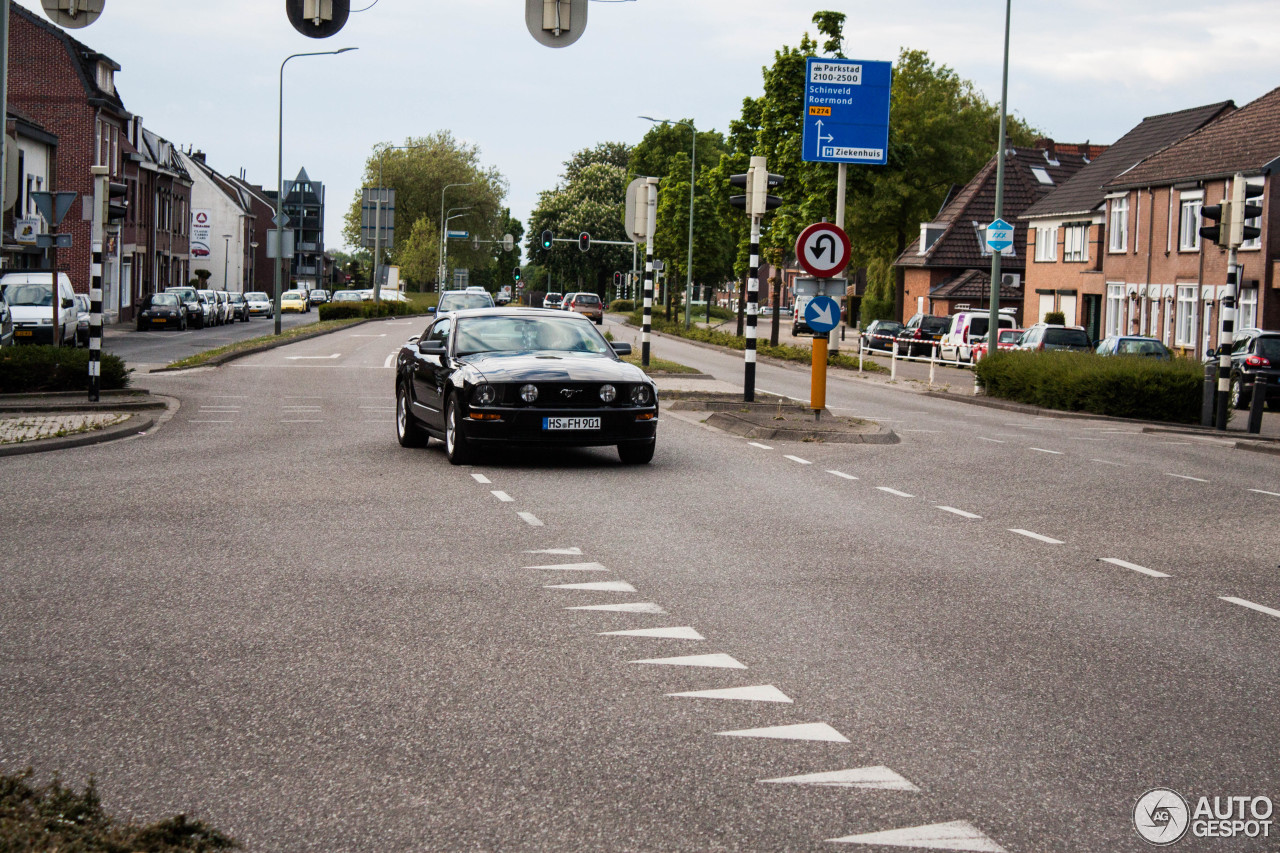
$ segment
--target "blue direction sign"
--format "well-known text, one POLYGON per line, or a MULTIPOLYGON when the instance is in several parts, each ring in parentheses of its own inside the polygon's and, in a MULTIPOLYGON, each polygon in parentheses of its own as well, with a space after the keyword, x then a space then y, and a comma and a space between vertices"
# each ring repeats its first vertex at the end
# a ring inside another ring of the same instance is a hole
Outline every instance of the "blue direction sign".
POLYGON ((469 236, 469 232, 464 230, 447 230, 447 236, 452 239, 464 239, 469 236))
POLYGON ((1013 245, 1014 227, 1002 219, 997 219, 986 227, 986 244, 994 252, 1002 252, 1013 245))
POLYGON ((839 305, 834 298, 824 296, 816 296, 809 300, 805 307, 804 313, 806 324, 816 333, 825 333, 831 331, 839 324, 841 313, 839 305))
POLYGON ((863 164, 886 164, 887 154, 892 66, 890 62, 809 57, 807 61, 803 124, 802 160, 806 161, 863 164))

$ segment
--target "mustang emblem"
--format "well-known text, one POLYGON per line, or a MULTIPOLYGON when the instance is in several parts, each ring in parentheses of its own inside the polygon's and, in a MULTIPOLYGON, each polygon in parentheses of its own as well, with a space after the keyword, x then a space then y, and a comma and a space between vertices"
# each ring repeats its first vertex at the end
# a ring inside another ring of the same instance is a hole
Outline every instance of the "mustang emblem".
POLYGON ((566 398, 570 398, 580 393, 582 389, 571 389, 567 388, 560 391, 561 395, 566 398))

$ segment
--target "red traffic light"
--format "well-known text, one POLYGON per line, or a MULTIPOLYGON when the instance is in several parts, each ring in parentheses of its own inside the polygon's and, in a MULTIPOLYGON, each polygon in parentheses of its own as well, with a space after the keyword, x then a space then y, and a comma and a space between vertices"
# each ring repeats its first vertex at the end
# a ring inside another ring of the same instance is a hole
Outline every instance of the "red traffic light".
POLYGON ((586 232, 582 232, 579 236, 579 250, 586 253, 590 248, 591 238, 590 234, 586 232))

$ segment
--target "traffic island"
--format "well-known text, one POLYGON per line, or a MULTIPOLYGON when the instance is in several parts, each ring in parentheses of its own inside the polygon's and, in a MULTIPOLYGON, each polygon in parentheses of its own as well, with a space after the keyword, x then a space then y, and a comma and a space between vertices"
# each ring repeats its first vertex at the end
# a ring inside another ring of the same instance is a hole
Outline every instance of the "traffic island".
POLYGON ((756 401, 749 403, 742 401, 741 394, 690 391, 664 393, 664 407, 674 411, 703 411, 712 413, 703 423, 727 432, 748 438, 784 441, 854 444, 896 444, 901 440, 896 433, 874 422, 856 418, 836 416, 824 409, 818 419, 812 409, 789 399, 772 395, 759 394, 756 401))

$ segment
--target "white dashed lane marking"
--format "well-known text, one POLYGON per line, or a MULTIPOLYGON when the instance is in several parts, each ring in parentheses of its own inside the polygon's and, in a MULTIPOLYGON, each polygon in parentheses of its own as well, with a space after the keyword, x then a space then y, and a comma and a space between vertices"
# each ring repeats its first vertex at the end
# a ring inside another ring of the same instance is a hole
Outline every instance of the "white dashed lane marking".
MULTIPOLYGON (((578 547, 573 547, 569 548, 559 548, 530 550, 524 553, 555 555, 578 556, 582 555, 582 550, 578 547)), ((487 480, 482 482, 488 482, 487 480)))
POLYGON ((784 458, 795 462, 804 465, 809 465, 813 463, 808 460, 792 455, 785 455, 784 458))
POLYGON ((1170 575, 1116 558, 1098 558, 1104 562, 1157 578, 1166 578, 1170 575))
POLYGON ((897 496, 905 498, 911 498, 915 496, 889 487, 875 487, 881 491, 897 496))
POLYGON ((1211 482, 1209 480, 1192 476, 1165 472, 1165 475, 1167 476, 1198 482, 1205 483, 1211 482))
POLYGON ((485 476, 481 474, 472 473, 471 475, 476 482, 480 484, 491 484, 491 480, 485 476))
POLYGON ((982 436, 978 436, 979 440, 987 441, 991 443, 1007 443, 1004 441, 999 439, 995 439, 982 436))
POLYGON ((849 743, 848 739, 828 724, 824 723, 811 723, 719 732, 715 733, 720 736, 777 739, 849 743))
POLYGON ((490 493, 501 502, 507 503, 514 502, 514 498, 508 495, 505 491, 495 490, 490 493))
POLYGON ((1276 610, 1241 598, 1222 596, 1221 600, 1260 612, 1273 617, 1280 618, 1280 610, 1276 610))
POLYGON ((1063 541, 1059 540, 1023 529, 1009 529, 1009 531, 1033 539, 1050 544, 1064 544, 1063 541))
POLYGON ((632 585, 624 581, 605 581, 601 582, 576 583, 545 585, 544 588, 552 589, 581 590, 607 592, 618 592, 633 593, 638 591, 632 585))
POLYGON ((841 843, 963 851, 972 851, 976 853, 1007 853, 1007 851, 967 821, 955 821, 947 823, 942 823, 826 839, 833 843, 841 843))
POLYGON ((1095 459, 1097 458, 1089 460, 1097 463, 1119 467, 1127 467, 1125 464, 1101 459, 1095 459))
POLYGON ((1058 455, 1065 455, 1064 452, 1047 449, 1035 447, 1028 448, 1033 451, 1038 452, 1049 454, 1058 455))
POLYGON ((747 669, 746 666, 728 654, 716 653, 712 654, 637 660, 630 662, 637 664, 683 666, 735 669, 747 669))
POLYGON ((1255 489, 1249 489, 1250 492, 1271 496, 1280 497, 1280 493, 1255 489))
POLYGON ((666 639, 706 640, 703 636, 693 628, 688 626, 676 627, 626 630, 603 632, 597 636, 620 636, 666 639))
POLYGON ((848 480, 858 480, 858 477, 836 470, 828 470, 826 473, 848 480))
POLYGON ((545 524, 533 514, 529 512, 519 512, 517 515, 529 525, 535 527, 541 527, 545 524))
POLYGON ((885 766, 874 766, 835 771, 759 780, 763 784, 791 784, 827 787, 836 787, 919 792, 919 788, 896 772, 885 766))
POLYGON ((943 505, 937 505, 936 508, 968 519, 981 519, 982 516, 969 512, 952 507, 943 505))
POLYGON ((675 693, 665 694, 671 697, 702 698, 726 700, 772 702, 793 704, 793 700, 773 685, 760 685, 756 686, 675 693))
POLYGON ((748 442, 749 446, 752 446, 760 449, 767 450, 772 450, 772 447, 761 443, 755 442, 748 442))

